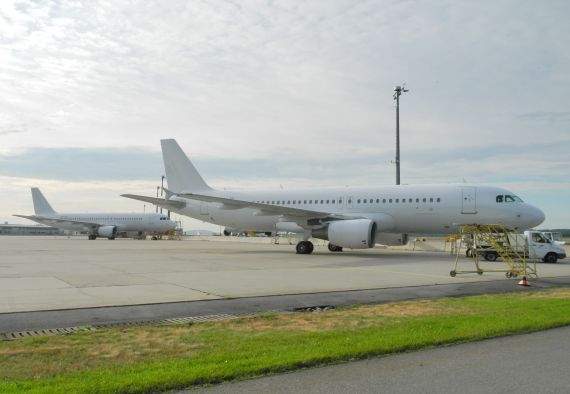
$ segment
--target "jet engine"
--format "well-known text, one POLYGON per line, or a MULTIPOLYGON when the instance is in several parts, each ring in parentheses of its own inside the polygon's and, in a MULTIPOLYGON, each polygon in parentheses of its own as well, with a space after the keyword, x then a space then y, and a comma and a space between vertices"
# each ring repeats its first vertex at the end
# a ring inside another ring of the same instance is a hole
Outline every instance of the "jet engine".
POLYGON ((390 233, 379 233, 376 242, 383 245, 390 246, 397 246, 406 245, 408 242, 408 234, 390 233))
POLYGON ((327 240, 336 246, 354 249, 373 248, 376 242, 377 226, 374 221, 367 219, 355 219, 351 220, 341 220, 332 222, 325 228, 311 232, 313 237, 327 240))
POLYGON ((105 237, 115 237, 115 236, 117 232, 117 227, 115 226, 102 226, 97 229, 97 232, 98 236, 105 237))

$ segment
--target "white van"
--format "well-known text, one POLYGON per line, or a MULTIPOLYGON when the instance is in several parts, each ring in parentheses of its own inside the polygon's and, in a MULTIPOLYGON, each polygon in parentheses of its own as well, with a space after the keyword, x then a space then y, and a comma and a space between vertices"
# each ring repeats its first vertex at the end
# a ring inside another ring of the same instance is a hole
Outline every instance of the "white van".
MULTIPOLYGON (((547 263, 556 263, 560 259, 566 258, 566 253, 563 246, 547 238, 542 232, 529 230, 521 234, 509 235, 509 248, 514 253, 524 254, 526 258, 535 259, 540 259, 547 263)), ((483 245, 483 249, 478 250, 478 254, 482 255, 486 261, 496 261, 500 254, 495 250, 491 248, 485 248, 483 245)))

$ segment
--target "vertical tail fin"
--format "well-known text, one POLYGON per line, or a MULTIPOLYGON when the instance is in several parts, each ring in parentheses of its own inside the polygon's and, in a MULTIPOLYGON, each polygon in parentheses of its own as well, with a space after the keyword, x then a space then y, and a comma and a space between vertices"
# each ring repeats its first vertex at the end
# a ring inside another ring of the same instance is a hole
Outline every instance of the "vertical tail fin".
POLYGON ((184 191, 206 191, 211 189, 206 183, 188 158, 174 139, 165 139, 161 141, 162 152, 168 187, 171 190, 176 193, 184 191))
POLYGON ((56 213, 51 206, 47 200, 38 188, 31 188, 34 210, 36 215, 48 214, 52 214, 56 213))

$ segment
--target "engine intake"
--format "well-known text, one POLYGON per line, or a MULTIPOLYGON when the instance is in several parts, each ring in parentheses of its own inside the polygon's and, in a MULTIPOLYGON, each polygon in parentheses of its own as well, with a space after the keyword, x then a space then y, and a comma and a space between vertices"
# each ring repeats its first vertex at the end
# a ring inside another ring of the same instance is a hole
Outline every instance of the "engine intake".
POLYGON ((115 226, 102 226, 97 229, 97 234, 102 237, 113 237, 116 235, 117 231, 117 227, 115 226))
POLYGON ((328 227, 320 230, 315 230, 311 233, 313 237, 327 240, 336 246, 354 249, 358 249, 373 248, 376 242, 377 226, 374 221, 367 219, 354 219, 352 220, 342 220, 331 222, 328 227))

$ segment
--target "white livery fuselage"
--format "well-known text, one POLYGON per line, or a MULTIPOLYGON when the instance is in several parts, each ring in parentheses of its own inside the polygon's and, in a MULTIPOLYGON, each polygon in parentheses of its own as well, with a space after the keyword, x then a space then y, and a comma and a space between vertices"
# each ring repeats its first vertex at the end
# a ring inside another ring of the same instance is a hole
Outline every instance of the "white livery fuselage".
MULTIPOLYGON (((396 233, 420 232, 425 233, 449 233, 456 232, 461 224, 503 224, 522 230, 534 227, 544 221, 544 215, 541 210, 524 202, 506 189, 488 186, 477 186, 462 184, 408 185, 374 187, 353 187, 322 189, 242 192, 222 191, 210 191, 209 195, 230 199, 287 207, 305 209, 324 213, 371 219, 377 223, 377 231, 396 233), (508 203, 497 196, 510 196, 508 203)), ((184 205, 180 208, 170 208, 175 212, 205 221, 232 228, 238 228, 264 232, 280 230, 279 224, 290 221, 282 215, 264 214, 261 208, 247 208, 233 209, 221 203, 192 200, 172 195, 171 200, 179 201, 184 205)))
POLYGON ((297 252, 302 254, 311 253, 314 247, 308 240, 312 237, 329 240, 329 250, 341 251, 343 247, 359 249, 373 247, 376 241, 387 244, 405 244, 407 238, 405 234, 410 232, 435 233, 447 233, 456 232, 461 224, 501 224, 523 230, 536 226, 544 220, 544 213, 539 209, 524 202, 508 190, 497 187, 463 184, 411 185, 368 187, 323 188, 317 189, 242 192, 238 191, 216 190, 207 185, 175 140, 161 140, 163 159, 169 188, 164 199, 130 194, 124 196, 158 205, 184 215, 230 228, 260 232, 288 231, 303 233, 303 240, 297 246, 297 252))

